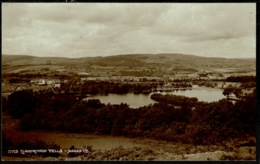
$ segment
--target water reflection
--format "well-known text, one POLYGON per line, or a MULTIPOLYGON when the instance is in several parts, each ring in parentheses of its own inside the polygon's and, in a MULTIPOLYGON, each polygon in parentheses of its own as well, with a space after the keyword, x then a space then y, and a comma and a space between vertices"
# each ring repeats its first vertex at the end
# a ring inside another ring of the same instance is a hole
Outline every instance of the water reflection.
POLYGON ((99 99, 102 103, 109 104, 107 103, 113 104, 117 104, 126 103, 132 108, 136 108, 144 106, 157 102, 149 98, 151 94, 137 94, 129 93, 127 94, 117 94, 99 95, 90 95, 86 98, 89 99, 99 99))

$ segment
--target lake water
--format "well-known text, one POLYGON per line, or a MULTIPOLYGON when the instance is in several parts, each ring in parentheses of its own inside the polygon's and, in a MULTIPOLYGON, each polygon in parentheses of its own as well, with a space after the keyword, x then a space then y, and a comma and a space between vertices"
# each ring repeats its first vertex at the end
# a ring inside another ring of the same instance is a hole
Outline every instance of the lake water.
POLYGON ((103 103, 108 104, 108 103, 112 104, 116 104, 127 103, 130 107, 135 108, 141 107, 144 106, 157 102, 149 98, 151 94, 138 94, 128 93, 126 94, 117 94, 99 95, 90 95, 85 99, 98 99, 103 103))
POLYGON ((118 94, 98 95, 87 95, 89 96, 85 99, 99 99, 102 103, 109 104, 107 103, 114 104, 127 103, 130 107, 135 108, 141 107, 144 106, 155 103, 157 101, 151 100, 150 96, 155 93, 166 94, 171 94, 184 96, 189 97, 197 97, 199 101, 211 102, 220 100, 221 99, 225 98, 225 97, 222 93, 223 91, 219 89, 210 88, 204 87, 199 87, 195 85, 194 85, 192 89, 188 90, 178 90, 167 92, 155 92, 148 94, 135 94, 131 93, 123 94, 118 94))

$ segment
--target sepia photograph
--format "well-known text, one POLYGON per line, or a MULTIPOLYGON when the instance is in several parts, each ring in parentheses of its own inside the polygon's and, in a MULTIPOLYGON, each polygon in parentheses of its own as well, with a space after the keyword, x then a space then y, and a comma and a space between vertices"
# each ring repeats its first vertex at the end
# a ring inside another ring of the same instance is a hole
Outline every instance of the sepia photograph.
POLYGON ((256 161, 256 123, 257 108, 256 89, 256 3, 18 3, 2 2, 2 66, 1 151, 1 161, 256 161))

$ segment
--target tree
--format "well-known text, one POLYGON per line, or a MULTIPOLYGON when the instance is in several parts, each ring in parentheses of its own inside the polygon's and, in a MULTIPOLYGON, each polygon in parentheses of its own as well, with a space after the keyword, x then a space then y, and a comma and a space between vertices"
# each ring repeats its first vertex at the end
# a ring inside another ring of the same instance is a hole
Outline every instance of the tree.
POLYGON ((223 95, 228 97, 233 91, 234 90, 230 87, 226 88, 225 88, 223 92, 223 95))
POLYGON ((23 91, 18 91, 11 94, 8 98, 8 113, 14 117, 17 118, 21 118, 24 114, 34 112, 36 108, 36 101, 32 90, 21 90, 23 91))

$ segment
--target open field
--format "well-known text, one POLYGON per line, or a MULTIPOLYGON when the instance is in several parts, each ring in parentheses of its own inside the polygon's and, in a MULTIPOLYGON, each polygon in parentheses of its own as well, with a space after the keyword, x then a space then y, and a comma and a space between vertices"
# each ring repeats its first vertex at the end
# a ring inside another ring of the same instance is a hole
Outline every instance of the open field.
POLYGON ((63 67, 65 66, 55 65, 49 65, 42 64, 38 65, 25 65, 9 66, 2 66, 2 70, 4 72, 2 72, 3 74, 12 73, 42 73, 50 71, 55 71, 61 69, 65 68, 63 67))
POLYGON ((214 145, 212 146, 199 146, 195 147, 192 145, 186 145, 178 143, 173 143, 169 142, 138 138, 134 139, 122 137, 104 136, 95 135, 87 134, 69 134, 59 133, 37 132, 17 132, 12 134, 18 136, 22 139, 28 140, 29 138, 42 139, 46 142, 53 142, 60 145, 63 150, 69 149, 70 146, 75 146, 76 148, 83 149, 83 146, 93 146, 93 151, 91 152, 92 156, 91 158, 89 155, 83 155, 75 158, 69 157, 65 154, 58 158, 52 157, 18 157, 4 156, 3 159, 6 160, 120 160, 118 159, 125 160, 229 160, 227 159, 236 160, 251 160, 255 159, 255 147, 242 147, 238 148, 233 145, 229 147, 219 146, 214 145), (114 159, 112 156, 119 153, 123 154, 114 159), (108 153, 110 157, 108 159, 108 153))

